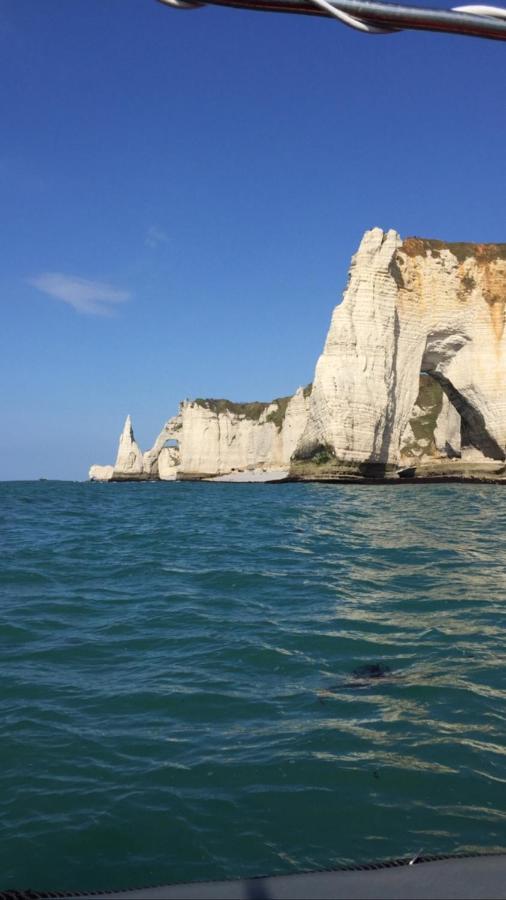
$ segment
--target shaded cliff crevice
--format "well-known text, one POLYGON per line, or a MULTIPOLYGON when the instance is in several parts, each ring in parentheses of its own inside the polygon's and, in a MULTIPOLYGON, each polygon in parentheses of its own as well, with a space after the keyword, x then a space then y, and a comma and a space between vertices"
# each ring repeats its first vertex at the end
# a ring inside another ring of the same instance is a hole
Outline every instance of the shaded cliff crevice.
POLYGON ((441 386, 446 395, 461 417, 465 434, 466 441, 489 458, 502 461, 506 460, 506 454, 504 450, 487 428, 484 416, 442 373, 435 371, 429 373, 441 386))
POLYGON ((394 426, 396 419, 397 411, 398 389, 398 370, 397 372, 400 332, 400 323, 398 311, 395 309, 394 318, 393 341, 393 348, 392 363, 388 386, 388 396, 387 405, 379 454, 376 453, 376 447, 374 454, 374 461, 378 460, 382 464, 387 462, 394 431, 394 426))

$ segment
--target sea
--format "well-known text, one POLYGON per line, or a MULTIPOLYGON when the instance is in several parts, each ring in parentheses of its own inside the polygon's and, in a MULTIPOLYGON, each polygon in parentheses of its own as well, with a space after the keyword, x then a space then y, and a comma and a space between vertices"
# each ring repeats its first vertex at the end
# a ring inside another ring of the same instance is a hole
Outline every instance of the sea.
POLYGON ((0 889, 99 890, 180 881, 293 872, 423 855, 506 850, 506 492, 500 486, 171 483, 107 484, 40 481, 0 483, 1 738, 0 743, 0 889))

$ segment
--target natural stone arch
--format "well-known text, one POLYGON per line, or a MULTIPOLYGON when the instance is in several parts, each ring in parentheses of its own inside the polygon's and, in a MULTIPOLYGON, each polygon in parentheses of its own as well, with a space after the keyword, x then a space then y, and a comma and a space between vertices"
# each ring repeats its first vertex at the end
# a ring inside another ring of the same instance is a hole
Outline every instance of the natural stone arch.
POLYGON ((431 460, 454 459, 461 457, 461 417, 444 392, 440 384, 427 371, 421 370, 419 385, 419 393, 408 424, 401 438, 401 461, 406 466, 431 460))
POLYGON ((144 470, 149 473, 152 478, 163 477, 161 473, 170 470, 169 478, 173 477, 172 471, 176 471, 180 461, 180 440, 182 432, 182 426, 181 415, 180 414, 168 420, 160 433, 156 439, 153 447, 144 454, 144 470))
POLYGON ((307 425, 294 455, 294 469, 301 468, 314 475, 357 469, 360 473, 381 474, 400 465, 401 438, 409 422, 419 390, 420 373, 422 369, 436 379, 463 418, 473 444, 488 456, 503 460, 506 443, 506 340, 504 330, 504 309, 506 302, 506 245, 447 244, 410 238, 403 242, 397 233, 374 229, 366 234, 352 263, 349 282, 342 304, 335 309, 324 350, 317 364, 307 425), (308 470, 308 464, 324 448, 326 461, 308 470))
MULTIPOLYGON (((504 460, 506 457, 504 449, 500 444, 497 435, 497 424, 494 420, 494 410, 490 408, 493 404, 495 392, 490 390, 477 368, 476 357, 482 358, 481 348, 471 346, 477 337, 468 333, 473 329, 443 328, 428 334, 421 367, 439 384, 450 402, 460 415, 466 442, 491 459, 504 460)), ((492 319, 492 326, 495 332, 495 324, 492 319)))

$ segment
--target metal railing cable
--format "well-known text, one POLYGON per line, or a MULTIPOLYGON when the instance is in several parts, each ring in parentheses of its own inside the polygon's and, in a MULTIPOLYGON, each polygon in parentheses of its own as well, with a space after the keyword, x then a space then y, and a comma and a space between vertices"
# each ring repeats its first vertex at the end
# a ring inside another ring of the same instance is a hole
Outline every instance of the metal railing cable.
MULTIPOLYGON (((391 33, 401 30, 396 28, 383 28, 368 24, 367 22, 340 9, 339 6, 334 6, 326 0, 312 0, 316 5, 338 19, 345 24, 358 30, 370 33, 391 33)), ((473 5, 465 6, 451 8, 451 12, 482 16, 489 16, 506 19, 506 9, 502 9, 497 7, 473 5)))
MULTIPOLYGON (((352 28, 371 34, 385 34, 410 29, 464 35, 506 41, 506 8, 489 5, 467 5, 446 9, 436 9, 381 2, 377 0, 210 0, 211 4, 229 7, 272 12, 282 12, 333 17, 352 28)), ((158 0, 162 3, 181 9, 195 8, 206 5, 198 0, 158 0)))

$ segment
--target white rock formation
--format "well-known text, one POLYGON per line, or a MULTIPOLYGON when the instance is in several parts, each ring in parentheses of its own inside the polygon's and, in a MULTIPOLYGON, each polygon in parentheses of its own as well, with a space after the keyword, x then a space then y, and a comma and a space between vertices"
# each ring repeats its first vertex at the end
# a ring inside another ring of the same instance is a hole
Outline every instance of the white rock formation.
POLYGON ((115 467, 91 467, 90 478, 104 480, 227 476, 248 473, 291 472, 302 477, 338 477, 344 474, 382 474, 403 467, 452 459, 506 461, 506 244, 452 244, 415 238, 402 239, 395 231, 384 232, 377 228, 366 233, 351 266, 349 282, 342 303, 336 307, 322 355, 318 361, 312 391, 300 388, 293 396, 266 403, 237 404, 226 400, 201 399, 182 402, 179 413, 167 422, 151 449, 143 455, 134 438, 130 416, 125 422, 115 467))
MULTIPOLYGON (((251 473, 251 480, 257 480, 253 473, 275 473, 275 477, 280 477, 280 471, 288 474, 291 456, 306 425, 310 388, 300 388, 293 396, 266 403, 237 404, 226 400, 205 400, 183 401, 178 415, 168 420, 150 450, 143 454, 135 441, 130 417, 128 417, 120 441, 117 460, 114 467, 90 467, 90 477, 94 480, 143 480, 148 479, 173 480, 178 477, 222 476, 232 473, 251 473)), ((249 480, 247 475, 240 480, 249 480)))
POLYGON ((434 431, 434 441, 436 449, 440 456, 451 458, 459 457, 461 453, 461 417, 449 399, 443 392, 442 407, 436 422, 436 427, 434 431))
POLYGON ((160 452, 158 459, 158 476, 160 480, 175 480, 180 469, 180 456, 178 448, 164 447, 160 452))
POLYGON ((300 388, 293 397, 276 400, 269 404, 254 403, 246 404, 235 404, 228 401, 200 400, 184 402, 181 409, 182 427, 180 447, 181 471, 188 475, 197 474, 221 475, 235 471, 262 469, 289 469, 291 456, 306 424, 308 403, 308 391, 300 388))
POLYGON ((114 466, 106 466, 92 465, 89 471, 89 479, 96 481, 129 480, 142 478, 144 474, 144 462, 142 453, 135 439, 130 415, 128 415, 121 433, 116 461, 114 466))
MULTIPOLYGON (((380 470, 398 465, 401 458, 401 438, 405 434, 418 393, 421 370, 437 380, 462 417, 470 443, 492 458, 504 460, 506 441, 506 337, 504 333, 504 310, 506 302, 506 245, 447 244, 413 238, 403 242, 395 231, 384 232, 377 228, 366 233, 352 263, 349 282, 342 304, 335 309, 325 347, 316 367, 307 425, 295 454, 299 463, 320 457, 335 460, 336 471, 339 465, 380 470)), ((440 432, 437 439, 440 445, 445 436, 440 432)))
POLYGON ((179 443, 182 426, 182 415, 178 414, 167 421, 151 449, 143 455, 143 468, 145 476, 164 480, 172 480, 176 477, 180 462, 179 443))
POLYGON ((144 468, 143 455, 134 437, 133 429, 130 415, 128 415, 122 432, 120 436, 117 458, 114 467, 115 476, 123 476, 142 475, 144 468))
POLYGON ((114 467, 111 465, 101 466, 103 465, 91 465, 89 472, 89 479, 93 481, 110 481, 113 479, 114 471, 114 467))

